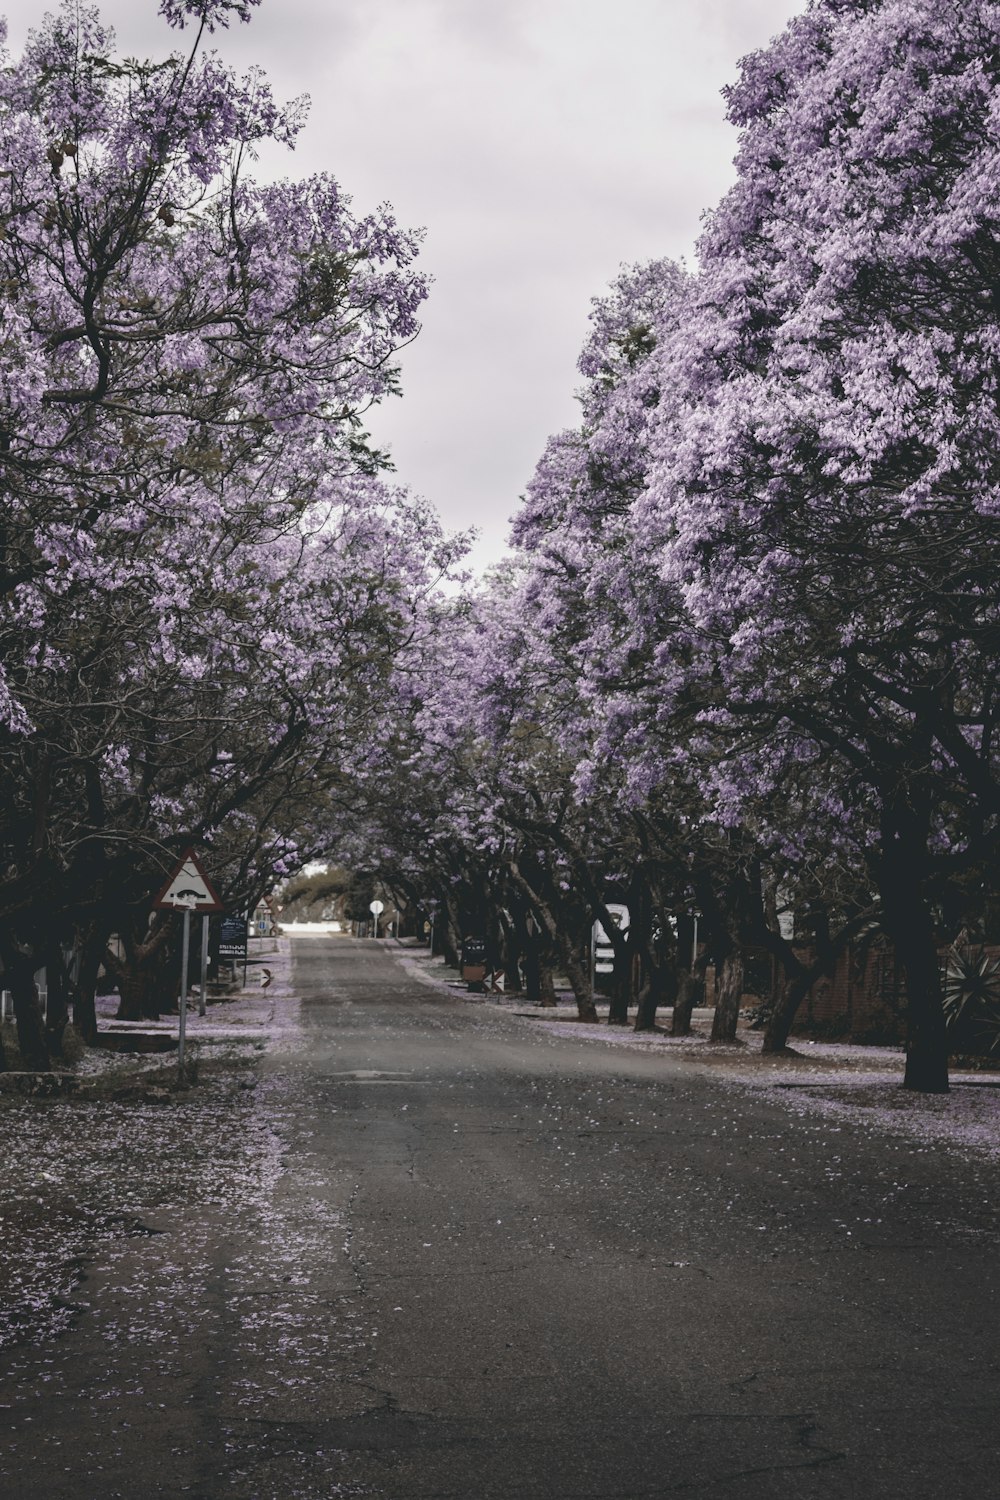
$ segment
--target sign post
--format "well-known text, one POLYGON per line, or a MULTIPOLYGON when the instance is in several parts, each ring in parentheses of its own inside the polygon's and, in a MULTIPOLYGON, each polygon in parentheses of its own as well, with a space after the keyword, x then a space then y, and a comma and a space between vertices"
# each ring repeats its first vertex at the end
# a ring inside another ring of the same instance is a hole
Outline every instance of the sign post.
POLYGON ((204 912, 202 918, 201 974, 199 1006, 199 1016, 205 1017, 207 1008, 207 974, 209 955, 210 921, 210 913, 204 912))
POLYGON ((183 917, 181 974, 179 1009, 178 1066, 180 1082, 183 1082, 187 1002, 188 973, 190 942, 191 910, 189 906, 184 909, 183 917))
MULTIPOLYGON (((193 848, 189 848, 182 856, 170 877, 153 902, 155 910, 183 911, 182 952, 179 1012, 178 1053, 179 1082, 183 1083, 191 919, 192 912, 201 912, 204 917, 203 940, 203 965, 207 949, 206 943, 208 914, 223 911, 222 903, 203 869, 193 848)), ((202 1007, 200 1013, 204 1014, 205 979, 203 966, 202 981, 202 1007)))
POLYGON ((378 919, 384 908, 384 903, 377 899, 373 899, 369 905, 369 909, 374 918, 374 928, 373 937, 378 938, 378 919))

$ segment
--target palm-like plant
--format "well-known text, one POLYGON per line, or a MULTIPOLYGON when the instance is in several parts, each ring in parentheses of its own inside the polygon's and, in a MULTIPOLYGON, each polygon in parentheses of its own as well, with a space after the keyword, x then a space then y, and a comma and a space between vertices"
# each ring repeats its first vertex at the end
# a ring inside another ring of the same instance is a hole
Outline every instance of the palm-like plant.
POLYGON ((975 1050, 1000 1051, 1000 958, 990 957, 982 947, 960 946, 956 944, 948 955, 944 980, 944 1010, 949 1033, 975 1050))

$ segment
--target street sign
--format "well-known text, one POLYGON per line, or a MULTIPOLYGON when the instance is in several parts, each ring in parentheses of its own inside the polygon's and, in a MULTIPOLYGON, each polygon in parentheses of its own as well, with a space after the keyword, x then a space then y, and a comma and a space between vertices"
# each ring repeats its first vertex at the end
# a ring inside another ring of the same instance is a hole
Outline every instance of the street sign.
MULTIPOLYGON (((624 933, 628 930, 630 923, 630 915, 628 907, 622 904, 614 903, 608 903, 606 908, 614 926, 624 933)), ((593 933, 595 945, 613 950, 601 921, 595 921, 593 925, 593 933)))
MULTIPOLYGON (((601 922, 594 921, 592 933, 592 960, 595 973, 609 974, 614 972, 614 949, 601 922)), ((615 926, 624 933, 629 929, 630 915, 626 905, 615 903, 607 903, 607 911, 615 926)))
POLYGON ((384 911, 384 903, 377 899, 376 899, 369 903, 369 909, 372 914, 377 917, 384 911))
POLYGON ((247 920, 245 915, 231 915, 224 916, 221 924, 218 953, 219 958, 235 959, 246 962, 248 941, 247 920))
POLYGON ((191 918, 195 911, 203 916, 202 968, 202 1014, 204 1005, 205 962, 207 958, 208 916, 223 911, 222 903, 201 865, 193 848, 185 851, 170 877, 153 902, 154 909, 183 912, 181 971, 179 999, 178 1060, 179 1081, 183 1085, 185 1081, 185 1046, 191 918))
POLYGON ((223 905, 201 865, 193 848, 189 848, 181 858, 170 877, 153 902, 154 909, 173 910, 204 913, 222 913, 223 905))

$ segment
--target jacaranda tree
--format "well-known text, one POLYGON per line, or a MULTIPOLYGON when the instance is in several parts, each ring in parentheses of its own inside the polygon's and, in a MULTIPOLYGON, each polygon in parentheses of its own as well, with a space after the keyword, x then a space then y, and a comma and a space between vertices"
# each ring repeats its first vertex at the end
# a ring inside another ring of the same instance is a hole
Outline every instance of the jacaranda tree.
POLYGON ((304 117, 300 105, 279 109, 259 72, 240 80, 200 46, 206 33, 251 11, 233 0, 164 0, 162 15, 193 38, 186 50, 155 63, 121 60, 93 8, 67 0, 0 74, 0 648, 0 759, 6 792, 0 823, 0 951, 29 1057, 45 1056, 32 1019, 30 972, 63 949, 86 901, 141 901, 182 839, 221 840, 245 888, 294 858, 294 838, 278 808, 288 776, 337 760, 371 717, 376 651, 389 661, 412 629, 412 597, 425 588, 440 535, 401 493, 391 494, 370 478, 382 462, 364 438, 363 411, 397 387, 392 354, 413 336, 425 281, 411 269, 418 236, 399 231, 387 209, 359 218, 331 176, 260 186, 246 172, 256 144, 266 139, 292 143, 304 117), (248 873, 248 847, 259 850, 262 869, 248 873))
POLYGON ((994 857, 998 812, 994 726, 998 636, 992 562, 998 538, 996 236, 1000 199, 996 137, 1000 8, 993 4, 870 3, 816 0, 769 49, 747 60, 728 103, 742 134, 737 184, 714 214, 701 246, 702 276, 687 326, 663 345, 661 387, 668 393, 645 511, 665 576, 678 586, 698 631, 722 645, 718 665, 729 717, 771 719, 777 736, 805 737, 830 765, 831 809, 846 822, 872 801, 877 829, 869 853, 886 927, 905 967, 910 1006, 907 1086, 935 1090, 948 1087, 937 948, 946 915, 961 921, 963 877, 994 857))

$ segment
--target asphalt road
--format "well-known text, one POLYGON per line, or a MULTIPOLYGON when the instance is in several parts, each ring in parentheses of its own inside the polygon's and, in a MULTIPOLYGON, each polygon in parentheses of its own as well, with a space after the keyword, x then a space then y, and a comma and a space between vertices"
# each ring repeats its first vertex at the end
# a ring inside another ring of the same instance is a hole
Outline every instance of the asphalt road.
POLYGON ((638 1500, 679 1495, 705 1500, 959 1500, 999 1495, 996 1175, 986 1165, 767 1105, 689 1065, 538 1032, 528 1023, 418 984, 377 945, 316 937, 295 942, 295 969, 308 1045, 269 1056, 253 1107, 265 1113, 275 1164, 242 1210, 180 1203, 87 1279, 87 1310, 60 1340, 23 1350, 3 1368, 12 1437, 0 1482, 17 1500, 103 1500, 151 1495, 246 1500, 446 1500, 638 1500), (114 1331, 123 1311, 142 1339, 114 1331))

